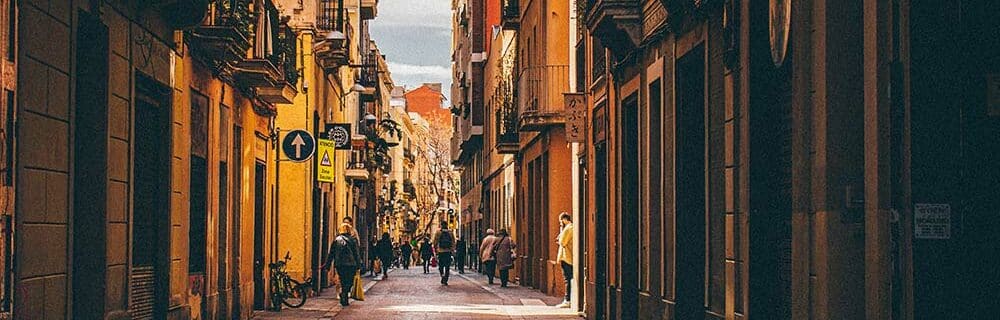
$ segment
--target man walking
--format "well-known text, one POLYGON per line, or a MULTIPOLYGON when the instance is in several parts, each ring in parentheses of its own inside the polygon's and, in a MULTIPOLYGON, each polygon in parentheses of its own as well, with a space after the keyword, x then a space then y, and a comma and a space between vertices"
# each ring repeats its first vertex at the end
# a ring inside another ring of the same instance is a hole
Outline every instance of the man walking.
POLYGON ((440 229, 434 236, 433 244, 437 253, 439 273, 441 274, 441 284, 447 286, 450 274, 450 268, 452 261, 452 254, 455 248, 456 237, 453 234, 448 228, 447 222, 441 221, 440 229))
POLYGON ((412 255, 413 251, 413 247, 411 246, 409 241, 404 241, 400 248, 401 253, 402 265, 404 270, 408 269, 412 255))
POLYGON ((562 212, 559 217, 561 226, 561 230, 556 240, 559 247, 558 254, 558 260, 562 268, 563 274, 565 281, 565 293, 564 301, 557 307, 564 308, 569 308, 571 305, 570 301, 571 297, 571 285, 573 278, 573 229, 572 218, 570 214, 566 212, 562 212))
POLYGON ((467 252, 467 248, 466 243, 464 238, 459 238, 456 244, 454 253, 456 266, 460 274, 464 274, 466 259, 467 252))
POLYGON ((339 234, 335 239, 331 245, 327 260, 322 269, 327 270, 332 266, 336 269, 337 277, 341 287, 339 298, 341 306, 348 306, 349 302, 348 298, 354 284, 354 279, 361 261, 357 240, 352 235, 353 228, 348 224, 344 223, 339 228, 339 234))
POLYGON ((486 231, 487 235, 482 241, 479 249, 480 255, 479 257, 483 271, 487 276, 490 284, 494 284, 496 261, 496 257, 493 250, 498 239, 494 234, 495 233, 493 229, 489 229, 486 231))

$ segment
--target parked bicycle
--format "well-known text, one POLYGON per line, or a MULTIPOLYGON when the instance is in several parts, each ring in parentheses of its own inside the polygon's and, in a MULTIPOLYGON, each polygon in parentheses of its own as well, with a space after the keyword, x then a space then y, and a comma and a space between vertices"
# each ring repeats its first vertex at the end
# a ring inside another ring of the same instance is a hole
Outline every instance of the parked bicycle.
POLYGON ((283 260, 268 264, 271 272, 272 303, 275 310, 280 310, 282 304, 292 308, 297 308, 302 306, 306 301, 308 295, 313 285, 313 280, 311 277, 306 279, 303 284, 291 278, 286 271, 287 261, 291 261, 290 252, 286 252, 286 255, 283 260))

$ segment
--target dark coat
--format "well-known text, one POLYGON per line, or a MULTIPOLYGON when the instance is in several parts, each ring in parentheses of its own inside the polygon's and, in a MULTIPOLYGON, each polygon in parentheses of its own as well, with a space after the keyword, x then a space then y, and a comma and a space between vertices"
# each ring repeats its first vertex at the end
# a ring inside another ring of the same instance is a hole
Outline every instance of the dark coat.
POLYGON ((410 242, 404 242, 400 247, 400 249, 402 253, 404 256, 408 256, 412 254, 413 248, 409 243, 410 242))
POLYGON ((431 244, 428 242, 421 242, 420 247, 420 252, 421 256, 425 257, 429 257, 433 255, 433 250, 431 244))
POLYGON ((339 234, 334 240, 330 248, 326 264, 338 267, 359 267, 361 260, 359 246, 357 239, 356 239, 349 234, 339 234))
POLYGON ((458 257, 465 257, 467 253, 467 247, 466 243, 464 239, 460 239, 456 242, 455 249, 455 255, 458 257))
POLYGON ((378 241, 377 245, 377 249, 376 251, 379 257, 393 257, 393 247, 392 242, 390 238, 383 238, 378 241))
POLYGON ((502 270, 511 268, 516 257, 516 253, 515 251, 516 245, 512 239, 508 236, 498 238, 496 245, 496 253, 497 267, 502 270))

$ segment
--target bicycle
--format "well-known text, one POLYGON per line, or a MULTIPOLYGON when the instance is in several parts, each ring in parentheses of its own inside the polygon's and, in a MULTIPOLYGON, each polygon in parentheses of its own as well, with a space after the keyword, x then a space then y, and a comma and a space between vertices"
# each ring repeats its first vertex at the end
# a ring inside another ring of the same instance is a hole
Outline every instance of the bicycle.
POLYGON ((272 302, 274 309, 280 311, 282 304, 292 308, 298 308, 305 304, 308 295, 313 285, 313 279, 310 277, 301 283, 291 278, 286 271, 287 261, 291 261, 290 252, 287 252, 283 260, 268 264, 271 274, 272 302))

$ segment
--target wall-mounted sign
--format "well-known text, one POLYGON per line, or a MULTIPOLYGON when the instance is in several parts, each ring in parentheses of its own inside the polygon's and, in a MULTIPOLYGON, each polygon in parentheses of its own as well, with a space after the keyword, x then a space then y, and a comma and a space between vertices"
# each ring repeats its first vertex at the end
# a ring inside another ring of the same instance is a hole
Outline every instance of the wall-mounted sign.
POLYGON ((335 123, 333 124, 326 124, 325 131, 326 139, 334 141, 336 150, 347 150, 351 149, 351 123, 335 123))
POLYGON ((586 142, 587 111, 586 97, 585 93, 564 93, 564 100, 566 124, 566 134, 567 142, 572 143, 582 143, 586 142))
POLYGON ((318 148, 317 153, 319 159, 317 162, 317 172, 316 177, 317 181, 333 183, 334 181, 334 173, 333 158, 335 151, 335 141, 328 139, 319 139, 317 144, 318 148))
POLYGON ((286 135, 282 142, 282 149, 287 158, 292 161, 301 162, 311 158, 315 150, 316 145, 313 137, 309 132, 302 130, 293 130, 286 135))
POLYGON ((949 204, 914 204, 914 237, 918 239, 949 239, 951 234, 951 212, 949 204))

